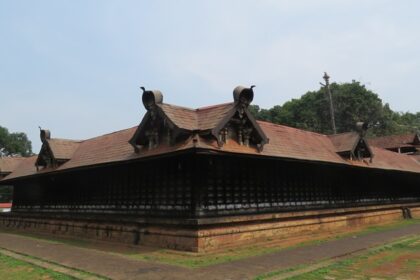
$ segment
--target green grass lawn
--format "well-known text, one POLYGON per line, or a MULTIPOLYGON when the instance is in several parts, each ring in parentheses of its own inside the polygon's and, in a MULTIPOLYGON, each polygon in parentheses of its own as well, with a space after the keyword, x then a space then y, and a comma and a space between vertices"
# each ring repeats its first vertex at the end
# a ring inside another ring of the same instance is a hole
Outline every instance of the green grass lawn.
POLYGON ((3 280, 51 280, 49 279, 65 280, 76 279, 66 275, 36 266, 7 256, 0 254, 0 279, 3 280))
POLYGON ((312 280, 327 279, 332 280, 347 279, 358 280, 381 279, 385 280, 398 279, 420 279, 420 235, 407 238, 385 245, 368 250, 367 252, 357 256, 344 259, 314 270, 310 272, 305 272, 299 274, 299 271, 310 268, 310 266, 301 266, 282 271, 274 272, 255 278, 258 279, 271 279, 306 280, 312 280), (284 277, 293 272, 300 275, 288 277, 284 277))

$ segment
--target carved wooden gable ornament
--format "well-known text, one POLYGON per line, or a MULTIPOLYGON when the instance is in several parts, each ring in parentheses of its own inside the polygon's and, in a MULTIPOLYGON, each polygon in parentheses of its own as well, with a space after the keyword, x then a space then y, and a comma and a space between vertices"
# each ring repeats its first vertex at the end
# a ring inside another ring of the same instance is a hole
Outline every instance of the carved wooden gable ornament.
POLYGON ((233 90, 234 103, 232 108, 222 121, 212 130, 212 134, 217 140, 220 148, 230 140, 236 140, 240 145, 249 146, 254 145, 261 152, 264 146, 269 140, 250 112, 248 108, 253 99, 254 95, 253 89, 255 86, 248 88, 242 86, 238 86, 233 90))
POLYGON ((374 155, 366 139, 365 138, 367 131, 369 127, 368 123, 364 122, 357 122, 356 127, 359 132, 359 138, 355 145, 353 150, 352 151, 352 156, 353 156, 358 159, 361 160, 365 158, 370 158, 371 162, 372 160, 374 155))
POLYGON ((372 161, 373 157, 373 154, 367 142, 364 138, 361 137, 355 146, 355 147, 352 152, 351 155, 353 159, 363 160, 365 158, 370 158, 372 161))
POLYGON ((171 144, 176 141, 176 139, 183 131, 173 123, 169 117, 167 117, 161 107, 163 100, 163 96, 161 92, 157 90, 149 91, 145 90, 142 86, 143 91, 142 100, 144 106, 147 111, 144 117, 134 135, 129 142, 134 148, 137 153, 141 148, 146 148, 150 150, 157 147, 160 143, 164 142, 171 144))
POLYGON ((52 167, 56 165, 56 162, 53 154, 49 146, 48 141, 51 137, 51 134, 49 130, 40 129, 40 137, 42 142, 42 146, 40 152, 36 161, 35 165, 37 168, 42 167, 52 167))
POLYGON ((148 91, 143 88, 142 102, 147 111, 144 117, 130 141, 136 152, 146 149, 149 150, 156 148, 161 144, 172 145, 184 140, 190 139, 198 141, 199 138, 216 140, 220 149, 224 144, 231 140, 235 141, 241 145, 251 147, 255 147, 259 152, 267 142, 268 144, 268 139, 248 109, 249 104, 253 101, 253 87, 247 88, 239 86, 233 91, 234 102, 232 103, 217 105, 210 108, 191 109, 163 103, 163 94, 159 91, 148 91), (210 115, 208 110, 220 110, 218 111, 213 111, 210 115))
POLYGON ((365 137, 368 127, 368 123, 358 122, 356 125, 357 131, 331 135, 329 137, 336 149, 337 154, 339 154, 342 158, 350 160, 363 160, 369 157, 371 162, 374 155, 365 137))

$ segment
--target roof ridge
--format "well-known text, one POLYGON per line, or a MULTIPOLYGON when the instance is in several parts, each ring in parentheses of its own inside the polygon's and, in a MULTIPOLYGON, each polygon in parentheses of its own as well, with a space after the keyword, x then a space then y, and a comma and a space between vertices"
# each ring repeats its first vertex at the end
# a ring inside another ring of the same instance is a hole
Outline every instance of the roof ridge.
POLYGON ((192 111, 196 111, 197 110, 189 107, 188 107, 176 105, 167 103, 163 103, 159 105, 166 105, 179 108, 182 109, 184 109, 192 111))
POLYGON ((274 126, 290 128, 294 130, 295 130, 307 133, 314 134, 320 136, 328 137, 329 135, 324 134, 312 131, 306 130, 299 128, 294 127, 281 124, 274 123, 266 121, 258 120, 256 121, 259 123, 264 123, 269 124, 274 126))
POLYGON ((189 110, 195 112, 206 110, 221 106, 227 105, 234 104, 234 102, 227 102, 223 103, 207 106, 195 108, 196 109, 189 107, 172 104, 167 103, 163 103, 160 105, 165 105, 178 108, 183 109, 189 110))
POLYGON ((234 104, 234 102, 225 102, 227 103, 222 103, 208 106, 200 107, 194 110, 197 111, 201 111, 210 109, 221 106, 227 105, 234 104))
POLYGON ((69 142, 80 143, 86 140, 76 140, 72 139, 58 138, 51 138, 46 141, 55 140, 67 141, 69 142))
POLYGON ((333 134, 329 134, 327 135, 326 133, 326 136, 330 137, 333 136, 338 136, 351 133, 356 133, 357 135, 357 132, 355 131, 347 131, 349 132, 345 132, 333 134))
POLYGON ((85 139, 83 140, 79 140, 82 142, 80 143, 95 139, 106 136, 118 133, 138 127, 138 125, 131 127, 123 129, 122 129, 108 133, 101 135, 90 138, 85 139))

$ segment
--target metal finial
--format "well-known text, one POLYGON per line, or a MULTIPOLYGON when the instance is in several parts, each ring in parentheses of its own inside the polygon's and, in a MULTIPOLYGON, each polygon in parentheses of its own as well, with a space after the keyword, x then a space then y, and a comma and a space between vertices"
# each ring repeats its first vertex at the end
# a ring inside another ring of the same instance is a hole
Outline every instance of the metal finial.
POLYGON ((330 77, 331 76, 328 76, 327 72, 324 72, 324 74, 323 78, 328 85, 330 77))
POLYGON ((141 88, 144 93, 146 91, 145 87, 141 86, 140 88, 140 90, 141 88))

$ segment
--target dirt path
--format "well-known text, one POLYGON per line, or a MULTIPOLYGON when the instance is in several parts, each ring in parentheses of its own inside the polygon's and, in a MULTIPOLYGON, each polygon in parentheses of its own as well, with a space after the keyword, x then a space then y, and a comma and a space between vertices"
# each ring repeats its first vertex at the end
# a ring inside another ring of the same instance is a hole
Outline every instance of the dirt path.
POLYGON ((309 263, 350 254, 374 246, 389 242, 401 237, 413 234, 420 234, 420 224, 414 224, 398 228, 375 232, 355 237, 351 236, 336 240, 329 241, 316 245, 295 248, 261 256, 252 257, 245 259, 198 269, 190 269, 158 263, 135 260, 124 256, 91 249, 87 249, 60 243, 55 243, 8 233, 0 233, 0 247, 21 254, 29 255, 66 266, 101 275, 113 279, 215 279, 251 279, 258 275, 272 271, 309 263))

